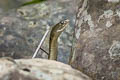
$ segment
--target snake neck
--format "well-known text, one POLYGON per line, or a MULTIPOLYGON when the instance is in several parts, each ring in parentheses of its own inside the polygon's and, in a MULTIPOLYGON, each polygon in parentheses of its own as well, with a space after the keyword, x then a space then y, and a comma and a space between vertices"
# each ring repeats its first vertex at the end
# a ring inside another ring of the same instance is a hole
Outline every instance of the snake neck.
POLYGON ((49 44, 50 42, 49 47, 49 54, 48 59, 53 60, 57 60, 58 51, 58 47, 57 38, 55 37, 50 37, 50 41, 49 44))

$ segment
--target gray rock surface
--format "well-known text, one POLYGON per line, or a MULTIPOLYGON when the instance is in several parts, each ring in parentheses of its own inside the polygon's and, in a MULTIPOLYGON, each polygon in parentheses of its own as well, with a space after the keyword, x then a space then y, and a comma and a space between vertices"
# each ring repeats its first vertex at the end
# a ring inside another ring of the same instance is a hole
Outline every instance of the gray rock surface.
MULTIPOLYGON (((82 71, 90 76, 95 80, 120 80, 120 14, 120 3, 113 3, 109 2, 106 0, 87 0, 88 1, 88 5, 87 3, 88 8, 86 8, 83 12, 81 16, 82 16, 79 20, 80 22, 79 27, 78 25, 80 32, 77 36, 78 36, 77 40, 78 40, 75 46, 76 47, 74 61, 73 59, 72 66, 73 66, 81 71, 82 71)), ((83 0, 83 1, 87 1, 85 0, 83 0)))
MULTIPOLYGON (((73 31, 72 30, 74 22, 73 23, 74 19, 75 16, 73 8, 73 0, 49 0, 40 4, 36 4, 22 7, 15 9, 11 9, 7 12, 0 12, 0 51, 0 55, 1 57, 8 56, 15 58, 28 58, 32 57, 33 54, 46 30, 47 26, 51 27, 53 26, 63 19, 68 18, 66 19, 70 19, 70 23, 69 26, 62 34, 59 40, 59 59, 57 60, 67 63, 70 51, 71 41, 72 41, 72 37, 71 35, 73 31)), ((42 47, 48 52, 49 39, 49 35, 42 47)), ((47 56, 43 51, 39 51, 37 57, 46 58, 47 58, 47 56)), ((28 0, 18 0, 22 2, 21 3, 25 1, 30 1, 28 0)), ((3 3, 7 3, 8 2, 4 2, 10 0, 5 0, 3 3)), ((1 7, 0 8, 4 9, 5 8, 1 7)), ((12 4, 10 3, 8 3, 8 4, 12 4)), ((8 5, 3 5, 6 6, 8 5)))
POLYGON ((93 80, 81 72, 71 68, 70 66, 63 63, 50 60, 40 59, 22 59, 14 60, 11 58, 1 58, 0 61, 0 80, 93 80))

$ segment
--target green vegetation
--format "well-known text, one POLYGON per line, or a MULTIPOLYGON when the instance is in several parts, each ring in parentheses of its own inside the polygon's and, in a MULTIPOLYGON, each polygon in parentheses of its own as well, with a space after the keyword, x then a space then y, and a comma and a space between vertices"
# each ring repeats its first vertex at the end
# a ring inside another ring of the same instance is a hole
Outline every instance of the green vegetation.
POLYGON ((33 0, 29 2, 27 2, 21 5, 24 6, 34 4, 40 3, 45 1, 47 0, 33 0))

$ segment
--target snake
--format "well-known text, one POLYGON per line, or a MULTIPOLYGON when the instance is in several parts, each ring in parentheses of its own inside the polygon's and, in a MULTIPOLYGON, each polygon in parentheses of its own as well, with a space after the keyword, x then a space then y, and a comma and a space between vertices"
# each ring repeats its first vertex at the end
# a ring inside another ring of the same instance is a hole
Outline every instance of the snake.
POLYGON ((67 19, 63 20, 62 20, 54 26, 53 25, 52 29, 50 33, 49 46, 49 52, 48 59, 51 60, 57 60, 58 50, 58 39, 60 35, 65 29, 68 25, 69 24, 69 20, 67 19))

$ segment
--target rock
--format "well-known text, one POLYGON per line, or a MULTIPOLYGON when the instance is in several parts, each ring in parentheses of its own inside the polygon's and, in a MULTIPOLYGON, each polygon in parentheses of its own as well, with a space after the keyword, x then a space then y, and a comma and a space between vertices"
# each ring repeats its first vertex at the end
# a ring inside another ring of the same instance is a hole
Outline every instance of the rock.
MULTIPOLYGON (((2 12, 0 11, 1 15, 0 13, 0 57, 4 57, 7 56, 15 58, 28 58, 32 57, 35 50, 43 36, 47 28, 47 26, 51 27, 58 23, 60 21, 67 18, 68 19, 70 19, 70 24, 67 28, 62 34, 59 39, 61 43, 58 45, 60 46, 58 52, 62 52, 60 51, 64 49, 64 53, 63 51, 61 55, 60 53, 60 57, 63 56, 62 59, 63 60, 58 59, 61 61, 65 62, 66 64, 69 56, 71 43, 72 42, 71 37, 73 27, 72 27, 74 24, 75 12, 73 9, 74 6, 72 5, 74 1, 72 0, 49 0, 42 3, 36 4, 20 7, 15 10, 16 9, 12 9, 8 10, 9 11, 5 13, 4 11, 2 12), (63 55, 66 54, 68 55, 63 55), (21 54, 22 52, 22 56, 21 54)), ((42 46, 42 48, 48 52, 49 40, 49 36, 48 34, 47 38, 42 46)), ((36 57, 43 58, 47 58, 47 56, 44 52, 40 50, 37 55, 36 57)), ((31 0, 15 0, 15 2, 13 4, 17 6, 19 5, 15 3, 16 1, 20 1, 20 3, 22 3, 31 0)), ((11 4, 10 0, 6 0, 4 1, 0 0, 3 3, 0 3, 0 4, 5 3, 11 4), (5 1, 9 1, 10 2, 5 2, 5 1)), ((8 5, 4 5, 5 7, 8 5)), ((12 0, 13 3, 14 0, 12 0)), ((0 7, 2 6, 1 4, 0 7)), ((8 7, 9 9, 9 4, 8 7)))
POLYGON ((16 18, 6 17, 5 17, 1 20, 0 29, 0 57, 4 57, 7 56, 12 57, 17 59, 20 58, 25 58, 26 56, 29 57, 26 55, 30 55, 27 53, 31 53, 33 51, 31 50, 30 49, 30 48, 26 41, 25 37, 23 36, 19 33, 17 33, 21 31, 16 31, 15 28, 16 30, 15 26, 11 26, 14 24, 15 25, 14 23, 18 21, 16 18))
POLYGON ((92 79, 97 80, 120 80, 120 22, 119 24, 120 20, 119 13, 120 15, 120 9, 117 8, 120 7, 120 3, 118 4, 110 3, 106 1, 100 0, 91 0, 87 5, 90 7, 84 11, 82 17, 83 18, 79 20, 83 23, 81 23, 82 26, 78 26, 81 28, 78 38, 78 40, 75 46, 76 46, 75 54, 74 54, 75 56, 73 61, 72 64, 73 67, 82 71, 88 75, 92 77, 92 79), (83 19, 83 22, 82 21, 83 19))
POLYGON ((63 63, 50 60, 40 59, 18 59, 14 60, 10 58, 1 58, 0 61, 0 80, 93 80, 81 72, 71 68, 70 66, 63 63))

